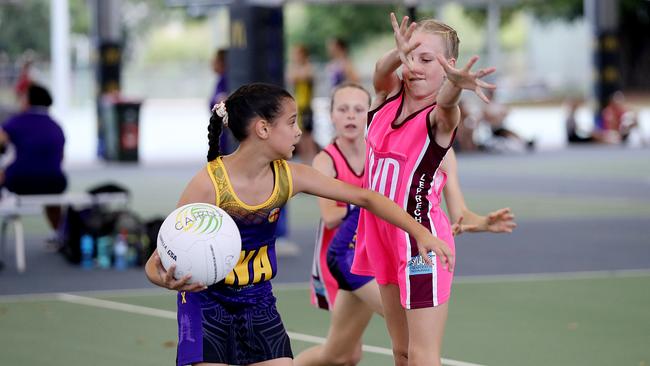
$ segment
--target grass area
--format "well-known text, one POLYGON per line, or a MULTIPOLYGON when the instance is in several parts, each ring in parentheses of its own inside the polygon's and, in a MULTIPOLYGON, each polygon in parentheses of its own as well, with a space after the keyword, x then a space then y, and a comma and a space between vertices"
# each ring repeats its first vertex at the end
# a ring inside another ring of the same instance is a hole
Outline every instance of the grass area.
MULTIPOLYGON (((590 365, 647 365, 650 361, 650 314, 647 310, 650 305, 650 274, 639 274, 639 276, 481 282, 458 281, 454 288, 444 346, 446 358, 488 365, 590 365)), ((99 365, 132 364, 149 365, 170 364, 175 357, 176 325, 174 320, 47 299, 15 300, 0 299, 0 343, 4 345, 0 357, 0 365, 49 364, 74 366, 88 364, 99 365)), ((305 288, 291 289, 276 289, 279 309, 289 331, 318 336, 326 336, 329 315, 308 305, 308 292, 305 288)), ((93 295, 98 298, 175 312, 174 293, 131 295, 93 295)), ((375 317, 365 335, 364 343, 389 348, 390 343, 382 318, 375 317)), ((366 353, 361 365, 392 365, 390 356, 366 353)), ((291 341, 296 354, 313 344, 291 341)))

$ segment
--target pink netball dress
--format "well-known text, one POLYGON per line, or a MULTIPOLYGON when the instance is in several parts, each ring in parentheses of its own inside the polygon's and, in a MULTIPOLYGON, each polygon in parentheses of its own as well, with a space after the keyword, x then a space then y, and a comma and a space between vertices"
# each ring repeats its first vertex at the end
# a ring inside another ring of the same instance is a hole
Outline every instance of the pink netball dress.
MULTIPOLYGON (((449 221, 440 207, 441 195, 447 176, 439 167, 450 146, 442 147, 435 142, 436 129, 428 124, 428 116, 436 106, 431 105, 411 115, 399 126, 393 124, 401 112, 404 88, 400 92, 369 113, 365 173, 363 186, 386 196, 398 204, 414 218, 447 244, 455 252, 454 242, 449 221)), ((360 215, 357 242, 352 272, 359 275, 374 276, 379 284, 395 284, 399 286, 401 304, 407 309, 413 309, 437 306, 446 302, 450 295, 453 274, 446 270, 433 252, 428 253, 435 265, 428 266, 419 255, 416 240, 402 230, 378 218, 363 208, 360 215)))
MULTIPOLYGON (((337 282, 329 270, 327 263, 327 255, 328 247, 336 232, 337 228, 331 229, 326 228, 321 220, 317 235, 312 268, 311 293, 311 301, 313 305, 326 310, 332 308, 338 288, 337 282)), ((335 178, 347 183, 361 187, 363 178, 363 173, 357 175, 352 168, 339 148, 335 141, 324 149, 334 163, 335 174, 335 178)), ((345 206, 345 203, 338 202, 338 205, 345 206)))

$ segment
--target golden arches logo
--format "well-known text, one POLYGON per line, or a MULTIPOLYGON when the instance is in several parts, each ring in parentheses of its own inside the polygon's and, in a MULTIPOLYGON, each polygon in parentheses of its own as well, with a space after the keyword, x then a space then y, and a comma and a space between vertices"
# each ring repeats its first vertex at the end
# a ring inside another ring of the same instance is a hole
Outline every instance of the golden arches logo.
POLYGON ((186 207, 177 214, 175 222, 175 226, 176 230, 190 231, 195 233, 206 234, 210 234, 219 231, 223 222, 223 217, 221 213, 212 206, 200 204, 194 204, 186 207))

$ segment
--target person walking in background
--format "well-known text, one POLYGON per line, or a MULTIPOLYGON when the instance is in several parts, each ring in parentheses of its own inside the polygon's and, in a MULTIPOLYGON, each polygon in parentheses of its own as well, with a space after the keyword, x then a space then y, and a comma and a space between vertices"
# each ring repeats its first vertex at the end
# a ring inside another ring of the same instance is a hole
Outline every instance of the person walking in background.
MULTIPOLYGON (((63 131, 59 124, 48 115, 48 108, 54 103, 48 90, 38 84, 30 84, 21 96, 21 112, 7 120, 0 128, 0 145, 5 146, 10 144, 14 147, 15 160, 8 165, 4 171, 0 173, 0 181, 3 187, 9 191, 20 195, 39 194, 55 194, 64 192, 67 187, 67 179, 62 169, 65 139, 63 131)), ((47 206, 46 215, 52 229, 57 230, 61 219, 61 208, 57 206, 47 206)))
MULTIPOLYGON (((212 69, 217 79, 214 89, 209 101, 209 110, 216 104, 226 99, 228 95, 229 89, 227 74, 227 49, 217 49, 214 54, 211 63, 212 69)), ((233 152, 236 147, 236 141, 230 131, 225 131, 221 136, 220 144, 224 153, 227 154, 233 152)))
POLYGON ((340 38, 336 37, 327 41, 327 49, 330 60, 326 67, 331 83, 331 89, 345 82, 359 83, 360 79, 356 70, 348 55, 348 46, 347 42, 340 38))
POLYGON ((314 69, 309 57, 309 52, 305 45, 299 44, 295 44, 292 50, 291 59, 287 72, 288 85, 291 85, 296 101, 298 112, 297 118, 299 126, 303 132, 303 134, 297 147, 297 153, 304 163, 310 164, 318 151, 318 147, 316 144, 312 135, 313 131, 313 114, 311 104, 313 98, 314 82, 314 69))

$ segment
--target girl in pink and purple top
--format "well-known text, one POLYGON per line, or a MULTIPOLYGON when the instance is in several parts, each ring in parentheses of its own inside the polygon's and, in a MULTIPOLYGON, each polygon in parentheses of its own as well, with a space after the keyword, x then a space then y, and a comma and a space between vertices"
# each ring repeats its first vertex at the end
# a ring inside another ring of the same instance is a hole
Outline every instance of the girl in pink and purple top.
MULTIPOLYGON (((480 98, 488 102, 481 88, 492 89, 496 87, 479 79, 495 71, 493 67, 472 72, 471 68, 478 58, 474 57, 460 70, 455 68, 459 41, 456 33, 451 27, 432 19, 409 24, 407 16, 398 25, 395 15, 391 13, 391 19, 397 46, 378 61, 373 79, 376 95, 368 120, 368 124, 364 187, 383 194, 398 204, 433 234, 444 241, 453 254, 454 244, 451 226, 440 206, 440 194, 446 178, 438 169, 453 141, 460 115, 458 103, 462 89, 473 90, 480 98), (402 79, 396 72, 402 65, 402 79)), ((352 273, 374 277, 379 285, 386 322, 391 337, 396 365, 440 365, 442 342, 453 275, 453 256, 449 258, 437 248, 419 244, 409 235, 396 227, 385 223, 366 210, 361 210, 352 273)))
MULTIPOLYGON (((370 105, 370 95, 363 87, 352 83, 343 83, 335 88, 332 94, 331 110, 330 110, 332 122, 336 131, 336 136, 331 144, 327 145, 314 159, 312 166, 326 175, 356 186, 362 187, 365 153, 365 140, 364 136, 367 112, 370 105)), ((350 206, 344 203, 322 198, 318 200, 321 213, 321 218, 316 241, 312 271, 311 292, 312 304, 322 309, 332 310, 339 287, 337 280, 330 269, 328 263, 328 252, 330 244, 336 233, 340 224, 348 218, 351 213, 350 206)), ((358 283, 359 288, 369 281, 363 279, 358 283)))

